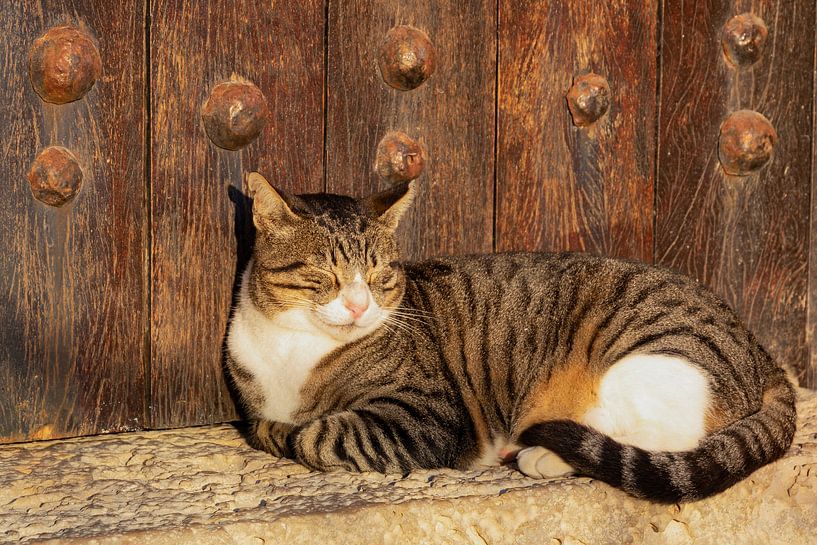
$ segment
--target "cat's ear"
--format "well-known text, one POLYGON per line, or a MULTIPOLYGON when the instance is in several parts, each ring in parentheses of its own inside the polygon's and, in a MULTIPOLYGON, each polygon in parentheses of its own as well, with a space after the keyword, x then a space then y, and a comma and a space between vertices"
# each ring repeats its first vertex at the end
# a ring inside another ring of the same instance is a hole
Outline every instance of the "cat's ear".
POLYGON ((251 172, 247 179, 249 195, 253 200, 252 214, 255 226, 259 229, 270 229, 275 230, 287 225, 291 225, 300 219, 298 215, 294 213, 287 201, 293 198, 284 192, 274 189, 262 175, 256 172, 251 172))
POLYGON ((366 206, 376 214, 380 220, 388 226, 390 230, 395 230, 398 224, 400 219, 412 203, 416 192, 414 181, 404 182, 384 191, 368 197, 363 200, 366 206))

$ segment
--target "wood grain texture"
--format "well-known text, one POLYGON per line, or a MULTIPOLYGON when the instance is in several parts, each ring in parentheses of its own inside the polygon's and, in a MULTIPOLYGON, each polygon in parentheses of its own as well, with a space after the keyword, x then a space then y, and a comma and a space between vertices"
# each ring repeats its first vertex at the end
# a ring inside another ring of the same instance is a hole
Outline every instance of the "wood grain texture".
POLYGON ((500 4, 500 44, 498 118, 498 155, 496 197, 496 249, 501 250, 574 250, 651 260, 653 251, 653 196, 656 95, 656 48, 657 4, 655 0, 580 1, 502 0, 500 4), (610 84, 611 104, 608 113, 586 129, 573 126, 565 98, 575 76, 590 72, 604 76, 610 84))
MULTIPOLYGON (((809 353, 807 364, 801 376, 801 382, 812 388, 817 388, 817 215, 814 211, 814 206, 817 201, 817 144, 814 137, 817 132, 817 70, 814 70, 812 84, 814 92, 812 106, 811 141, 812 150, 811 169, 811 195, 809 219, 810 223, 808 280, 807 291, 808 302, 807 315, 806 340, 809 353)), ((815 49, 815 63, 817 63, 817 40, 814 45, 815 49)), ((817 29, 817 12, 816 14, 813 28, 817 29)))
POLYGON ((318 0, 287 2, 248 0, 225 3, 165 0, 151 2, 150 69, 151 86, 152 282, 151 424, 158 428, 221 421, 235 417, 234 407, 222 375, 222 348, 236 275, 246 262, 252 232, 243 181, 247 171, 259 170, 272 182, 299 193, 323 190, 323 161, 324 3, 318 0), (233 73, 254 82, 265 95, 271 113, 259 138, 240 151, 227 151, 216 147, 207 139, 199 111, 213 86, 230 78, 233 73))
POLYGON ((796 369, 802 378, 806 378, 807 349, 805 339, 810 184, 812 73, 813 67, 815 6, 813 2, 696 0, 692 1, 666 0, 663 9, 662 77, 659 140, 659 174, 656 189, 656 262, 697 277, 726 298, 779 361, 796 369), (731 111, 752 109, 768 117, 780 135, 771 162, 755 174, 743 178, 724 175, 718 161, 719 125, 731 111), (721 29, 730 17, 750 10, 764 20, 770 31, 764 52, 756 65, 738 71, 726 63, 720 44, 721 29))
POLYGON ((114 14, 105 1, 29 1, 5 3, 0 15, 1 85, 0 136, 3 152, 0 170, 5 196, 0 202, 0 306, 3 316, 0 326, 0 441, 50 438, 134 429, 145 425, 144 389, 145 315, 143 311, 143 268, 146 230, 143 156, 144 152, 143 5, 140 0, 124 0, 114 14), (60 106, 44 104, 32 88, 28 75, 28 49, 37 37, 51 27, 68 24, 80 26, 97 39, 102 61, 102 76, 83 99, 60 106), (69 148, 80 162, 85 177, 76 199, 58 209, 34 200, 26 174, 37 153, 51 144, 69 148))
POLYGON ((419 2, 406 3, 395 0, 329 2, 327 157, 327 187, 330 192, 360 196, 387 188, 374 172, 375 151, 380 140, 389 130, 399 130, 423 142, 429 152, 424 173, 418 180, 419 194, 414 206, 399 228, 404 257, 415 259, 433 255, 490 251, 492 247, 495 106, 496 32, 496 5, 494 0, 419 2), (427 33, 436 51, 436 71, 422 86, 410 91, 398 91, 385 84, 376 64, 380 43, 391 28, 402 24, 415 26, 427 33))

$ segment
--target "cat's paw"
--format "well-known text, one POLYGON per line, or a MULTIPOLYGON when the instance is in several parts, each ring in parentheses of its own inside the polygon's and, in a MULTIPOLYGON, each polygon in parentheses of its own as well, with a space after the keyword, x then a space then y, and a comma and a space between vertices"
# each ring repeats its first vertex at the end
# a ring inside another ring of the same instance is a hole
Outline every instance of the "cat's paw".
POLYGON ((553 452, 543 447, 538 446, 534 447, 530 447, 520 450, 517 455, 517 464, 521 472, 526 475, 533 478, 550 478, 570 475, 574 473, 574 469, 553 452))
POLYGON ((287 439, 290 433, 294 430, 294 426, 286 423, 263 420, 256 420, 251 423, 250 430, 250 441, 253 447, 262 450, 266 451, 277 457, 288 458, 292 458, 293 454, 289 449, 287 445, 287 439))

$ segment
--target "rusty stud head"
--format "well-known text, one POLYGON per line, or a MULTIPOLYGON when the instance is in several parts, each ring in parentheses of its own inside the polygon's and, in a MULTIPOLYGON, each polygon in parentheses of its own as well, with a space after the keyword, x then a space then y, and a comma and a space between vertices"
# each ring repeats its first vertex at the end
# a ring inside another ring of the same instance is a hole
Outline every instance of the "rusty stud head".
POLYGON ((774 146, 777 140, 777 133, 767 118, 758 112, 747 110, 740 110, 730 115, 721 125, 719 141, 719 158, 725 172, 730 175, 745 176, 758 169, 768 162, 772 154, 774 146))
POLYGON ((389 131, 381 140, 377 148, 374 167, 377 174, 389 182, 398 183, 413 180, 422 174, 425 164, 426 152, 422 145, 401 131, 389 131))
POLYGON ((29 76, 35 91, 46 103, 63 104, 75 101, 81 98, 89 91, 101 74, 102 65, 100 55, 94 42, 87 34, 72 26, 63 26, 50 29, 35 41, 29 53, 29 76))
POLYGON ((575 78, 573 83, 566 96, 569 109, 575 125, 579 127, 584 127, 593 123, 606 113, 610 105, 610 92, 609 85, 604 77, 594 73, 588 73, 575 78))
POLYGON ((738 67, 750 66, 759 60, 769 32, 763 20, 751 13, 743 13, 732 18, 724 25, 722 36, 722 45, 724 53, 729 62, 738 67))
POLYGON ((249 81, 235 79, 217 85, 213 88, 209 97, 202 108, 202 116, 207 134, 215 145, 228 150, 236 150, 246 145, 256 138, 266 124, 269 111, 266 100, 261 90, 249 81))
POLYGON ((72 200, 76 196, 82 181, 82 171, 76 158, 68 149, 58 146, 53 146, 45 149, 36 157, 28 173, 28 177, 34 197, 38 200, 51 206, 60 207, 72 200))
POLYGON ((434 49, 429 37, 422 31, 409 25, 402 25, 393 28, 388 32, 380 48, 378 59, 378 63, 382 78, 390 86, 396 89, 405 91, 414 89, 426 81, 433 73, 436 67, 434 49))

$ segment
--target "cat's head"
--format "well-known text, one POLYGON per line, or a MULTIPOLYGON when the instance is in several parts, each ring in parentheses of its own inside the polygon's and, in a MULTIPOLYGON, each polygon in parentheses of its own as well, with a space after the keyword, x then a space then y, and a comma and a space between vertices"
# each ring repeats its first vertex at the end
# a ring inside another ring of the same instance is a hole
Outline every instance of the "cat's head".
POLYGON ((398 261, 398 252, 394 232, 401 217, 411 204, 414 194, 413 184, 407 183, 363 199, 327 194, 295 196, 274 188, 259 173, 251 173, 247 180, 253 200, 253 218, 257 231, 252 268, 249 272, 248 292, 255 306, 268 316, 285 317, 295 325, 305 321, 341 341, 350 341, 363 336, 387 321, 393 309, 399 305, 405 290, 405 277, 398 261))

